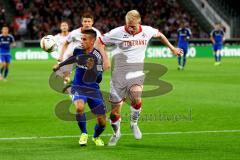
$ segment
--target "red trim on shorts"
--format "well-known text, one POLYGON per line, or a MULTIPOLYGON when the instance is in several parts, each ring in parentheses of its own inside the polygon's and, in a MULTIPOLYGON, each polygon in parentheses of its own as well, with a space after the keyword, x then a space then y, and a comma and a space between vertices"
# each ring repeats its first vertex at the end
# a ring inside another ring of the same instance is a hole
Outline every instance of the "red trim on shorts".
POLYGON ((126 98, 123 98, 122 100, 118 102, 114 102, 110 100, 108 101, 113 104, 117 104, 122 102, 125 101, 126 98))

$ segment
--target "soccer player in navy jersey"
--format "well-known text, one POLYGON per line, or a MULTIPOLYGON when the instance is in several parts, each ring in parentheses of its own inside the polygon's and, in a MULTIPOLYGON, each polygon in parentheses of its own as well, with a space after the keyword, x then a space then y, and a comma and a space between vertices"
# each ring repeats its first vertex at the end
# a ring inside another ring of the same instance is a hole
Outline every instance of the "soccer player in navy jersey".
POLYGON ((10 62, 11 60, 11 56, 10 49, 11 47, 15 47, 16 45, 14 37, 10 34, 9 35, 9 30, 8 26, 4 25, 2 28, 0 38, 0 61, 1 65, 0 72, 0 80, 2 80, 2 78, 5 82, 8 75, 10 62))
POLYGON ((178 56, 178 70, 183 70, 186 64, 186 58, 188 50, 188 46, 189 40, 191 36, 191 31, 190 29, 186 27, 186 25, 182 23, 180 28, 177 31, 178 35, 177 39, 178 37, 178 47, 182 49, 183 49, 183 54, 182 56, 178 56), (181 63, 181 59, 183 59, 182 61, 181 63))
POLYGON ((104 142, 102 140, 99 136, 104 131, 106 123, 106 109, 102 95, 100 91, 99 83, 101 82, 102 78, 103 66, 103 62, 101 54, 98 50, 94 48, 94 45, 97 35, 95 31, 91 29, 82 31, 81 44, 82 48, 76 47, 73 52, 73 56, 70 57, 66 60, 59 64, 54 67, 54 71, 59 70, 62 66, 74 63, 76 64, 76 68, 73 82, 71 86, 71 92, 73 96, 72 100, 76 107, 76 120, 78 121, 78 125, 82 133, 80 137, 79 144, 82 145, 86 145, 87 143, 88 137, 86 125, 86 117, 84 111, 84 107, 87 102, 92 112, 96 115, 97 123, 95 126, 95 131, 93 136, 93 140, 96 146, 104 146, 104 142))
POLYGON ((221 61, 221 50, 223 46, 224 36, 224 31, 222 29, 221 24, 217 23, 216 24, 214 29, 210 34, 210 40, 212 41, 214 54, 215 59, 215 63, 216 67, 218 65, 220 65, 221 61))

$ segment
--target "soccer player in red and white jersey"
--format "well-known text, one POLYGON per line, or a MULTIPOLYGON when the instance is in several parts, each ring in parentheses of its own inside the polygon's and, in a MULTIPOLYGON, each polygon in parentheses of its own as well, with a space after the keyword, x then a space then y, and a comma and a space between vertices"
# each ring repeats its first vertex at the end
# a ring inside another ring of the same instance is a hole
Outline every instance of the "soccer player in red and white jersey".
MULTIPOLYGON (((62 21, 60 24, 60 28, 61 32, 54 36, 55 37, 58 48, 58 49, 56 53, 57 54, 56 56, 57 60, 60 56, 60 54, 64 45, 64 44, 68 38, 69 36, 69 26, 67 22, 66 21, 62 21)), ((58 75, 64 78, 64 80, 66 83, 70 81, 70 73, 72 69, 72 65, 67 65, 63 67, 58 71, 57 72, 58 75)), ((71 56, 66 52, 65 51, 63 58, 63 60, 65 60, 69 57, 71 56)))
MULTIPOLYGON (((76 29, 70 32, 70 34, 68 38, 65 42, 62 48, 62 50, 59 59, 58 59, 60 62, 63 61, 64 56, 66 53, 64 52, 66 52, 71 55, 72 55, 73 51, 76 47, 82 48, 80 45, 82 35, 82 31, 84 30, 93 29, 97 34, 97 39, 95 43, 100 43, 98 38, 102 36, 100 32, 100 31, 93 27, 94 22, 94 18, 93 15, 87 12, 83 14, 81 18, 82 27, 76 29)), ((99 50, 101 54, 103 59, 103 63, 104 69, 105 70, 109 68, 109 63, 108 58, 104 49, 104 48, 100 47, 102 48, 94 47, 99 50)), ((97 46, 99 46, 98 44, 97 46)))
MULTIPOLYGON (((56 58, 59 58, 60 57, 60 54, 61 52, 64 45, 64 44, 69 37, 70 33, 69 35, 69 26, 67 22, 66 21, 62 21, 60 24, 60 30, 62 31, 54 36, 55 37, 58 48, 58 51, 57 52, 59 55, 57 55, 58 57, 56 58)), ((63 59, 66 59, 66 57, 63 57, 63 59)))
POLYGON ((107 45, 110 44, 115 44, 117 47, 115 56, 113 57, 114 61, 114 67, 111 79, 110 86, 110 101, 112 104, 112 109, 110 115, 110 121, 112 128, 114 132, 112 136, 109 141, 108 145, 115 146, 121 135, 120 130, 120 126, 121 116, 120 118, 121 107, 125 98, 128 96, 131 101, 131 122, 130 126, 136 139, 142 139, 142 134, 137 124, 140 114, 142 103, 141 95, 143 88, 144 77, 143 68, 144 61, 146 48, 149 41, 152 37, 156 37, 171 50, 174 55, 182 55, 183 52, 182 49, 176 48, 172 45, 164 35, 156 29, 148 26, 141 25, 141 18, 139 12, 136 10, 131 10, 126 14, 125 19, 126 25, 114 29, 104 35, 101 39, 102 43, 107 45))

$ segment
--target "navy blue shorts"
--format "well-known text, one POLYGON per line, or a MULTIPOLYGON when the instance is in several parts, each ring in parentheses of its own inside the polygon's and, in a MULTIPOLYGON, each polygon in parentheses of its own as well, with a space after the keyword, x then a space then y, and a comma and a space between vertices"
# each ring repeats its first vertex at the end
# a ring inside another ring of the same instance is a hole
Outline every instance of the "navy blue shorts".
POLYGON ((222 49, 222 45, 216 44, 214 44, 213 47, 214 51, 217 51, 222 49))
POLYGON ((10 63, 11 61, 11 55, 0 55, 0 62, 3 63, 3 62, 10 63))
POLYGON ((107 110, 103 99, 100 90, 96 89, 93 90, 95 90, 94 93, 91 93, 92 90, 84 90, 74 87, 72 89, 72 101, 74 102, 78 100, 82 100, 83 102, 88 104, 88 105, 91 110, 91 112, 95 114, 96 115, 105 115, 107 110))
POLYGON ((186 56, 188 51, 188 46, 179 46, 181 45, 177 46, 182 49, 183 49, 183 53, 184 55, 182 56, 186 56))

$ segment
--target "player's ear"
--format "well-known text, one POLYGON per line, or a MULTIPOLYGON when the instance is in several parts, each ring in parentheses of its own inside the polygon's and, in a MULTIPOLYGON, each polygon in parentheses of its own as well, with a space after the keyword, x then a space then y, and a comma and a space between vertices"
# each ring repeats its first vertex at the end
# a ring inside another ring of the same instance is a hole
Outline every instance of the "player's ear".
POLYGON ((93 37, 92 42, 93 46, 95 43, 95 39, 93 37))

